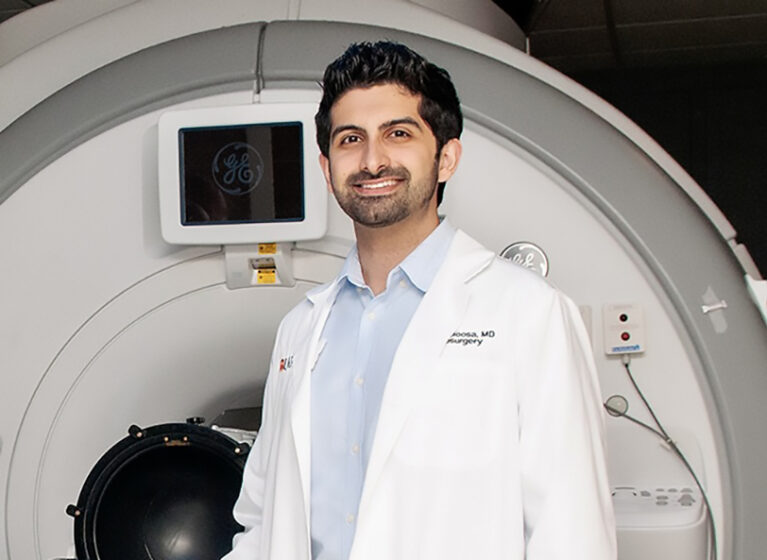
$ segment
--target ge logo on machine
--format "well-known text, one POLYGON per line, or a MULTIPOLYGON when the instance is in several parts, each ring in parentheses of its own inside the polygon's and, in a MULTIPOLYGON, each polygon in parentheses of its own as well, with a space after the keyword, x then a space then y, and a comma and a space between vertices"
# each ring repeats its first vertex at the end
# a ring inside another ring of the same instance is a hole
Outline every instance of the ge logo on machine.
POLYGON ((232 142, 222 147, 216 154, 213 160, 211 172, 215 182, 221 190, 232 195, 242 195, 250 193, 260 182, 263 176, 264 166, 262 158, 256 149, 244 142, 232 142))
POLYGON ((516 242, 506 247, 500 254, 500 256, 528 269, 535 271, 543 277, 547 277, 549 270, 549 261, 544 251, 538 246, 532 243, 526 242, 516 242))

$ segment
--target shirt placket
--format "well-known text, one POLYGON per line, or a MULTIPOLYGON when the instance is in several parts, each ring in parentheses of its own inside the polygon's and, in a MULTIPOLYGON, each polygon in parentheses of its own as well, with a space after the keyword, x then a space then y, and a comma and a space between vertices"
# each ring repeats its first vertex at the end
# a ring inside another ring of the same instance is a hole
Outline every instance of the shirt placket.
POLYGON ((348 482, 355 490, 349 494, 350 498, 346 506, 346 527, 347 549, 351 546, 357 518, 358 500, 364 480, 364 471, 365 467, 361 451, 364 443, 365 425, 365 367, 368 362, 372 346, 375 340, 376 316, 379 306, 379 299, 374 299, 367 289, 358 288, 357 292, 363 308, 359 326, 357 343, 353 358, 353 365, 349 381, 350 385, 348 415, 346 439, 347 445, 346 458, 348 482), (358 499, 350 499, 354 495, 358 499))

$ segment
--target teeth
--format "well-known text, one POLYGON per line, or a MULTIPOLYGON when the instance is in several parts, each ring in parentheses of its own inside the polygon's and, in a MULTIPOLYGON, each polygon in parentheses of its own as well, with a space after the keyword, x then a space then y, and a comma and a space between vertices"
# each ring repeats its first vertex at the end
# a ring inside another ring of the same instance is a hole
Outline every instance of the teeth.
POLYGON ((362 188, 367 189, 378 189, 387 187, 395 185, 398 182, 395 180, 387 180, 377 183, 367 184, 363 184, 357 185, 362 188))

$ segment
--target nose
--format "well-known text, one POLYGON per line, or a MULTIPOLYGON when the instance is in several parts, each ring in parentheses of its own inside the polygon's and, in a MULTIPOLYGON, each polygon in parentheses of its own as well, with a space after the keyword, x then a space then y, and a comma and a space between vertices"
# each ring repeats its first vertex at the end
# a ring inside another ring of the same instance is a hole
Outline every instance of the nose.
POLYGON ((381 169, 388 167, 390 162, 388 154, 386 149, 380 141, 374 140, 369 140, 366 144, 361 163, 361 168, 369 172, 374 175, 378 173, 381 169))

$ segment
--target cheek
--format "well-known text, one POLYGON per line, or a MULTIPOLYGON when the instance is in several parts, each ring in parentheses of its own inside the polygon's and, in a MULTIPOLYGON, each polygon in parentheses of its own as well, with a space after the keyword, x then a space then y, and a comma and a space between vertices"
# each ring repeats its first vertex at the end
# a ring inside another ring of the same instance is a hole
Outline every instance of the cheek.
POLYGON ((399 160, 401 164, 408 168, 413 176, 426 177, 433 175, 437 163, 434 152, 426 150, 418 150, 417 152, 412 151, 399 160))
POLYGON ((341 188, 345 185, 347 179, 354 170, 345 162, 340 159, 336 159, 334 158, 328 167, 328 176, 326 177, 328 190, 335 194, 336 189, 341 188))
POLYGON ((352 155, 348 153, 343 153, 339 155, 333 154, 330 160, 329 173, 334 180, 342 179, 350 174, 350 172, 354 170, 352 155))

